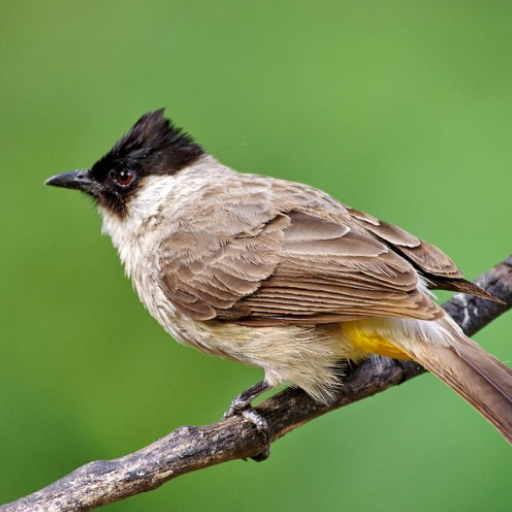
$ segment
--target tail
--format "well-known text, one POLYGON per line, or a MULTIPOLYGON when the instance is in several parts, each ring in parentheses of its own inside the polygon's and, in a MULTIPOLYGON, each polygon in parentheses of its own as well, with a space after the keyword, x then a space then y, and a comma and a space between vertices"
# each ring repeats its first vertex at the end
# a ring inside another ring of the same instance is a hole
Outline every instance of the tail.
POLYGON ((408 347, 408 354, 452 388, 468 402, 498 430, 511 445, 512 443, 512 370, 463 334, 450 320, 441 320, 452 336, 449 346, 441 346, 430 343, 418 343, 408 347))

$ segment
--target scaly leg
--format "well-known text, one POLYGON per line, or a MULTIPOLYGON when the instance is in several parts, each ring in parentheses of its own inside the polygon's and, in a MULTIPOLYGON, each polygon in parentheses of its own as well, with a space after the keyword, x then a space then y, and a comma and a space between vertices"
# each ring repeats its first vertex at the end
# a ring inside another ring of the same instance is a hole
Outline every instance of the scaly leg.
POLYGON ((223 420, 234 415, 241 415, 252 422, 260 432, 266 432, 268 426, 266 420, 255 411, 251 404, 253 400, 263 393, 272 388, 265 380, 252 386, 235 397, 232 401, 229 408, 223 416, 223 420))

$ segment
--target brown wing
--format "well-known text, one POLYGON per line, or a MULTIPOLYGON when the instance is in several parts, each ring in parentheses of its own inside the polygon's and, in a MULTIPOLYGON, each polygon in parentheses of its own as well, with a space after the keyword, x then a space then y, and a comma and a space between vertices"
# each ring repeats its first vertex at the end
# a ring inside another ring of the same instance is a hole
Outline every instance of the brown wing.
POLYGON ((286 216, 279 215, 267 222, 262 222, 253 229, 222 237, 218 233, 205 231, 195 232, 180 231, 167 238, 160 246, 160 283, 167 297, 179 311, 196 320, 207 320, 215 318, 236 318, 250 314, 250 310, 238 304, 241 299, 254 293, 268 277, 272 275, 281 258, 281 254, 284 228, 290 223, 286 216))
POLYGON ((196 320, 216 319, 261 326, 272 325, 277 322, 315 324, 351 320, 367 317, 407 317, 427 320, 436 318, 442 313, 438 307, 418 290, 418 273, 411 263, 395 252, 375 234, 361 226, 347 215, 331 220, 309 213, 295 211, 277 215, 270 221, 258 224, 255 228, 221 239, 218 234, 180 232, 168 238, 161 246, 161 285, 167 297, 179 311, 196 320))
POLYGON ((412 235, 400 228, 374 218, 369 215, 353 209, 348 209, 349 214, 365 228, 382 240, 414 265, 430 283, 433 289, 440 289, 467 293, 497 302, 501 301, 476 285, 464 279, 461 272, 452 261, 438 248, 412 235))

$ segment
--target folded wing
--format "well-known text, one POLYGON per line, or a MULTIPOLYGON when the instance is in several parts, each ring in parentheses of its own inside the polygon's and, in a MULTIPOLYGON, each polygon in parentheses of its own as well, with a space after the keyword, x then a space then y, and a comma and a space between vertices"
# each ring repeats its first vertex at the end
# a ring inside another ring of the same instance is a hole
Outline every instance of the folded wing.
MULTIPOLYGON (((222 320, 258 326, 272 325, 276 322, 314 324, 353 320, 368 317, 399 317, 431 320, 442 316, 440 308, 419 290, 418 265, 405 255, 405 250, 417 250, 416 238, 401 231, 402 240, 394 239, 397 235, 390 225, 365 224, 360 220, 348 215, 341 218, 318 217, 314 212, 293 211, 280 213, 269 221, 261 222, 236 234, 223 238, 214 233, 194 232, 179 232, 165 240, 160 251, 161 285, 167 297, 179 311, 196 320, 222 320), (400 244, 400 251, 394 246, 400 244)), ((440 253, 442 267, 457 278, 461 274, 448 258, 440 253)))

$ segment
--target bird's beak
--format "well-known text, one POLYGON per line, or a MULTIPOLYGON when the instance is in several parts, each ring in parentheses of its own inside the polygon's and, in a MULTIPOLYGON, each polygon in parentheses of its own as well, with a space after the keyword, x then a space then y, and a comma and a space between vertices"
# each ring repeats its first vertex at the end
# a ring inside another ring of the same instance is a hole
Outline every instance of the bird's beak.
POLYGON ((51 177, 45 181, 45 184, 52 186, 80 190, 89 194, 91 194, 97 187, 97 183, 90 178, 88 170, 78 170, 76 171, 68 172, 56 175, 51 177))

